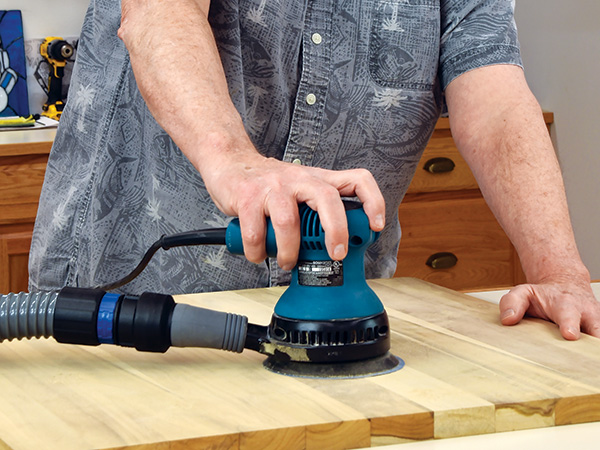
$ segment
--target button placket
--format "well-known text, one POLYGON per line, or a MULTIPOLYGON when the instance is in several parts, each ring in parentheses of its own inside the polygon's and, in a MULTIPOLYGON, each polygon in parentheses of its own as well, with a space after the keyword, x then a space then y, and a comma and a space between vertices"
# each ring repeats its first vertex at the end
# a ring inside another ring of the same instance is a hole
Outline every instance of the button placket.
POLYGON ((317 0, 310 2, 306 13, 305 30, 303 37, 302 56, 302 71, 295 103, 288 140, 285 151, 284 160, 291 162, 295 159, 301 160, 304 165, 311 165, 314 150, 319 138, 323 119, 324 109, 329 83, 329 75, 331 71, 331 49, 324 37, 330 31, 333 12, 335 8, 331 0, 317 0))
MULTIPOLYGON (((302 41, 302 70, 284 155, 284 160, 296 164, 311 166, 315 150, 320 137, 331 70, 331 53, 330 42, 326 37, 331 31, 332 15, 335 8, 332 0, 312 0, 306 10, 305 29, 302 41)), ((285 273, 274 263, 270 271, 270 278, 272 285, 277 285, 282 280, 286 280, 285 273)))

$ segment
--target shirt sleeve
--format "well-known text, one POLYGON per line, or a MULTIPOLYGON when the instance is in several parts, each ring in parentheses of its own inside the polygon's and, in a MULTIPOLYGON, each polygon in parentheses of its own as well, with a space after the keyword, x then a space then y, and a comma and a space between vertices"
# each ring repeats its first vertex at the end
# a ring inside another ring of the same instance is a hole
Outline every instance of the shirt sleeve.
POLYGON ((441 40, 439 74, 442 88, 445 90, 449 83, 460 75, 473 69, 485 66, 500 64, 509 64, 522 66, 522 62, 514 17, 514 0, 441 0, 441 40))

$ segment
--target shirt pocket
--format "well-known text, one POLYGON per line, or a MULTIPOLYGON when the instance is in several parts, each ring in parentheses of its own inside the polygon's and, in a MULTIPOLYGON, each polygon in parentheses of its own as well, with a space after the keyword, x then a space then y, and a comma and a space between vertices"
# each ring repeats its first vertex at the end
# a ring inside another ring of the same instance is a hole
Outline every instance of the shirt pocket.
POLYGON ((384 87, 419 90, 430 90, 435 83, 438 67, 440 39, 440 13, 439 0, 375 0, 369 46, 369 69, 371 76, 376 83, 384 87))

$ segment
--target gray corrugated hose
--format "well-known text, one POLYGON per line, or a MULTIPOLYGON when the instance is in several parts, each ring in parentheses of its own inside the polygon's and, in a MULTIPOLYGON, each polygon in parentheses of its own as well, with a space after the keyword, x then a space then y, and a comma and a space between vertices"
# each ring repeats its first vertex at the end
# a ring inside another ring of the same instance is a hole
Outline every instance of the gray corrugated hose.
POLYGON ((13 293, 0 296, 0 342, 5 340, 38 338, 42 337, 47 338, 53 335, 53 319, 58 292, 48 292, 28 293, 22 292, 17 294, 13 293))

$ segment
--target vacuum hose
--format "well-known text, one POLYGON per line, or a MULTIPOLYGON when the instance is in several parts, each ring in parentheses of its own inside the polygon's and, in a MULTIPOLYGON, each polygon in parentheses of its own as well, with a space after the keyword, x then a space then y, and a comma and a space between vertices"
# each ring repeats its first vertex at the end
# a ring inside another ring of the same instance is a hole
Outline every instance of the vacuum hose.
POLYGON ((15 294, 11 293, 0 297, 0 341, 15 339, 49 337, 53 335, 53 321, 54 313, 58 292, 41 292, 37 293, 23 293, 15 294))
POLYGON ((248 318, 240 315, 215 311, 184 304, 176 304, 170 295, 145 293, 138 297, 109 293, 100 289, 91 289, 67 287, 58 292, 49 292, 9 294, 0 296, 0 341, 16 339, 46 338, 53 336, 57 342, 74 344, 97 345, 104 343, 136 348, 141 351, 164 352, 171 346, 182 347, 203 347, 242 352, 247 340, 248 318))

